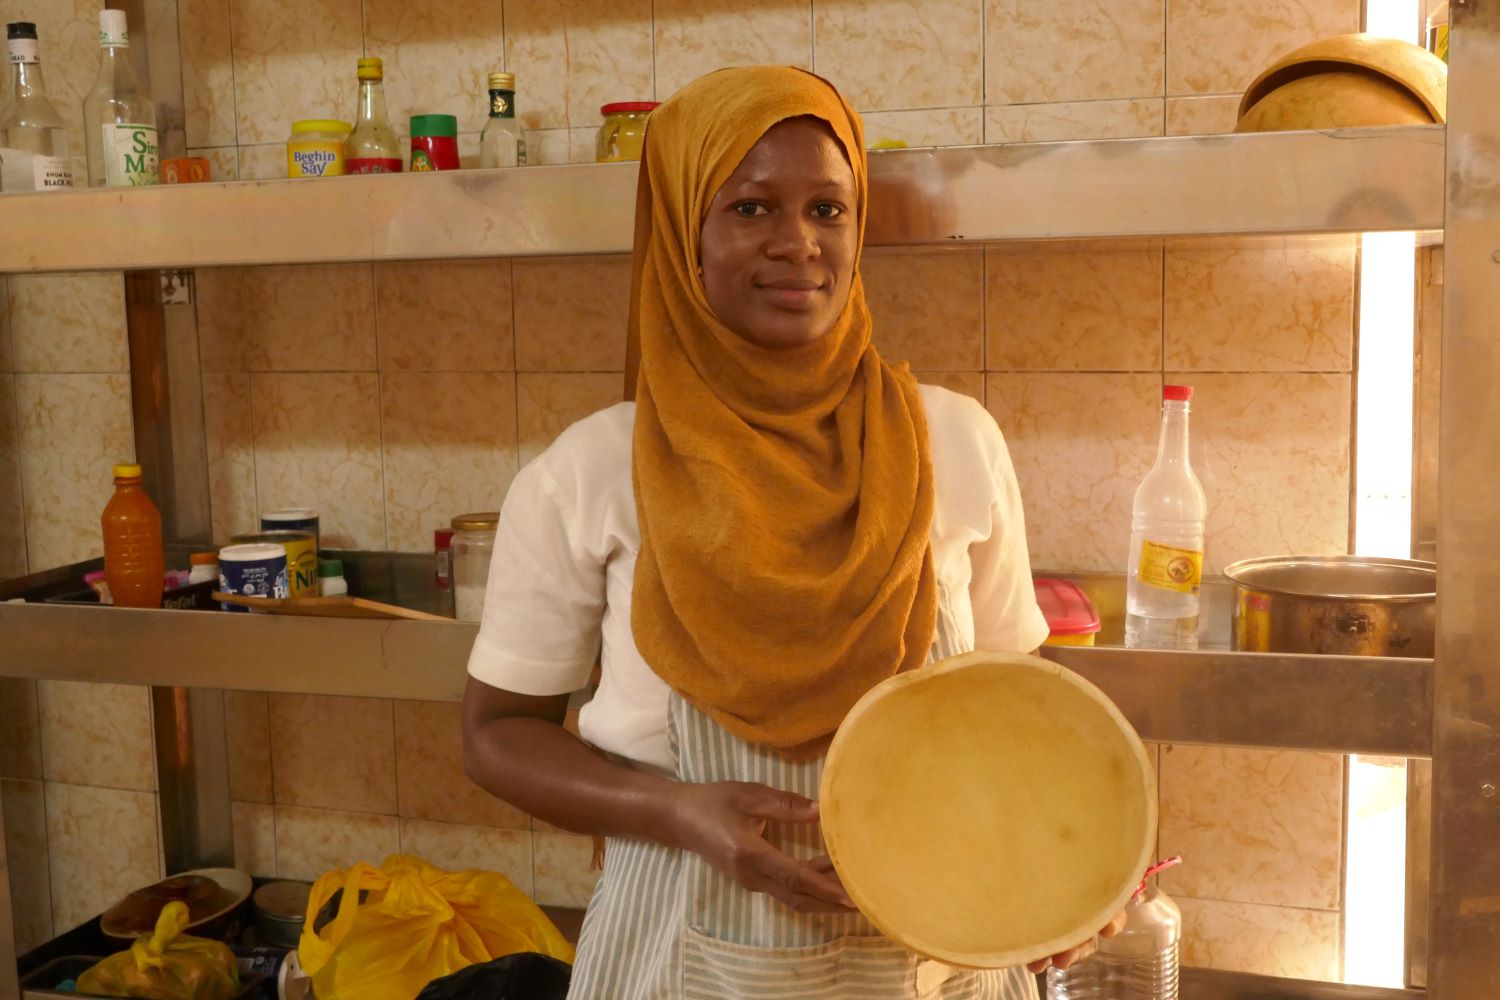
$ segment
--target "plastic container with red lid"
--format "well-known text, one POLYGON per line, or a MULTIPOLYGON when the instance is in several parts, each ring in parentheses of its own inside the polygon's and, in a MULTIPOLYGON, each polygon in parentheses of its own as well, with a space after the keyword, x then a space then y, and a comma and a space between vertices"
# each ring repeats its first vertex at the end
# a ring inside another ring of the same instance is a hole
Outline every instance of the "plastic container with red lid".
POLYGON ((659 102, 649 101, 617 102, 603 105, 600 110, 604 120, 599 130, 596 148, 596 162, 638 161, 641 157, 648 115, 657 107, 659 102))
POLYGON ((1169 384, 1163 386, 1163 399, 1169 401, 1175 401, 1186 402, 1191 400, 1193 393, 1193 387, 1184 385, 1175 385, 1169 384))
POLYGON ((1050 635, 1043 645, 1093 645, 1101 626, 1098 613, 1088 596, 1078 585, 1066 580, 1050 578, 1033 578, 1036 601, 1048 623, 1050 635))

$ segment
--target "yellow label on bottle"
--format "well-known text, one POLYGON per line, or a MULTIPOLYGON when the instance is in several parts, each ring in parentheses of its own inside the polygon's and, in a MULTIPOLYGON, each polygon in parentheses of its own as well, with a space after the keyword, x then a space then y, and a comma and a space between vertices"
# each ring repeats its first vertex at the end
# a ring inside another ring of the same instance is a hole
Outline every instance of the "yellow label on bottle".
POLYGON ((1138 578, 1141 582, 1164 589, 1184 593, 1197 593, 1201 582, 1203 551, 1158 544, 1149 540, 1143 540, 1138 570, 1138 578))

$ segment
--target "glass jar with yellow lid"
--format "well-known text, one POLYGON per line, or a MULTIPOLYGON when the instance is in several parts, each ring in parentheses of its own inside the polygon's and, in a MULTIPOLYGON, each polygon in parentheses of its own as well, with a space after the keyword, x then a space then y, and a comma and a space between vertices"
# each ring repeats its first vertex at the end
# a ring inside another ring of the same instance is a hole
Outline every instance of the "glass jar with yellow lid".
POLYGON ((604 119, 598 134, 596 150, 596 162, 637 161, 641 158, 648 114, 658 106, 659 102, 620 102, 603 105, 600 112, 604 119))
POLYGON ((288 177, 295 178, 340 176, 345 173, 345 143, 352 129, 351 124, 338 120, 300 120, 293 122, 291 134, 286 144, 288 177))
POLYGON ((491 559, 497 534, 499 516, 498 512, 477 512, 452 517, 452 576, 455 604, 455 616, 458 620, 476 622, 482 618, 491 559))

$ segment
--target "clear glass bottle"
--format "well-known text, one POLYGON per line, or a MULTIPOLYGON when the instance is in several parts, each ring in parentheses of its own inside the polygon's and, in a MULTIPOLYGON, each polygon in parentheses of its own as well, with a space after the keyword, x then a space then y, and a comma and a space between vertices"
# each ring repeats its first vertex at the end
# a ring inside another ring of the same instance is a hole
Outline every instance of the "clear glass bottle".
POLYGON ((402 172, 401 143, 389 120, 383 86, 383 61, 372 57, 358 59, 359 100, 354 126, 346 141, 344 172, 348 174, 373 174, 402 172))
POLYGON ((499 516, 495 511, 461 515, 452 519, 452 574, 454 593, 455 617, 461 621, 479 622, 482 617, 491 559, 496 538, 499 516))
POLYGON ((1171 385, 1164 386, 1160 437, 1155 462, 1134 495, 1127 579, 1126 645, 1135 648, 1196 649, 1207 498, 1190 464, 1188 423, 1192 387, 1171 385))
POLYGON ((1101 939, 1096 953, 1065 971, 1049 969, 1046 976, 1047 1000, 1178 1000, 1182 919, 1180 908, 1168 896, 1153 885, 1136 894, 1126 906, 1127 921, 1123 929, 1112 938, 1101 939))
POLYGON ((62 118, 46 94, 41 68, 36 24, 29 22, 12 22, 7 25, 7 42, 11 72, 11 99, 0 113, 0 159, 3 163, 0 189, 6 192, 66 190, 73 186, 69 142, 62 118))
POLYGON ((490 110, 489 117, 481 136, 481 168, 524 166, 527 161, 526 141, 523 127, 516 116, 515 103, 516 80, 512 73, 491 73, 488 78, 490 110))
POLYGON ((90 186, 148 186, 159 182, 157 119, 155 105, 145 87, 140 84, 128 54, 129 39, 125 12, 106 8, 99 13, 101 55, 101 67, 97 82, 84 103, 85 135, 90 186))

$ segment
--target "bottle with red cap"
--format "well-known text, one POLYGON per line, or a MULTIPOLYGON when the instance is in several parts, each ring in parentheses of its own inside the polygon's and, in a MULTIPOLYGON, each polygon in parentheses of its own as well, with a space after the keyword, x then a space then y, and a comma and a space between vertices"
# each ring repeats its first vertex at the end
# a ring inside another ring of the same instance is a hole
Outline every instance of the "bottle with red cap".
POLYGON ((1189 458, 1189 410, 1193 390, 1190 386, 1166 385, 1163 390, 1161 429, 1155 462, 1134 494, 1127 583, 1126 646, 1173 649, 1196 649, 1206 516, 1206 498, 1189 458))

